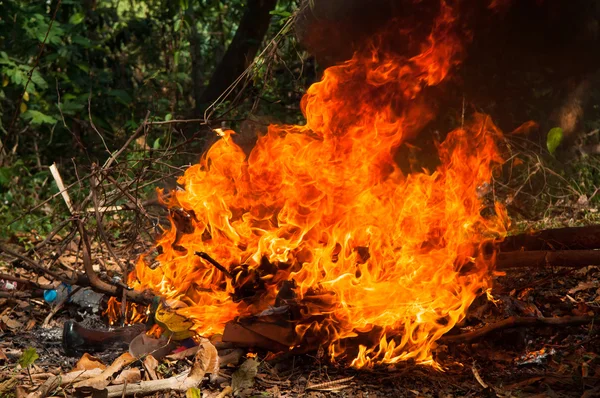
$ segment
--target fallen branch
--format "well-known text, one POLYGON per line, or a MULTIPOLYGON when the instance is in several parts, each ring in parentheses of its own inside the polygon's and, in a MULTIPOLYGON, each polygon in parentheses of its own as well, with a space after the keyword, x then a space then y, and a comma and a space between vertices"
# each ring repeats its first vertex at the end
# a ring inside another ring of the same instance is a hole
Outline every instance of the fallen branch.
POLYGON ((555 267, 583 267, 591 265, 600 265, 600 250, 565 250, 561 251, 532 251, 499 253, 497 257, 496 270, 504 270, 512 268, 532 268, 555 267))
POLYGON ((42 289, 51 289, 54 288, 50 285, 41 285, 36 282, 26 279, 7 274, 3 273, 0 273, 0 280, 7 280, 15 282, 27 286, 31 288, 42 289))
POLYGON ((138 383, 133 384, 109 386, 105 389, 107 393, 106 398, 119 397, 131 395, 138 395, 143 396, 166 391, 176 391, 184 393, 191 388, 198 387, 201 383, 206 373, 218 371, 219 366, 214 367, 213 361, 216 354, 216 348, 211 355, 207 355, 207 350, 199 350, 195 357, 194 363, 189 373, 184 373, 167 379, 143 381, 138 383))
POLYGON ((527 233, 506 237, 504 241, 499 244, 499 248, 501 252, 517 251, 524 249, 529 251, 538 250, 573 250, 600 249, 600 225, 591 225, 593 226, 575 227, 569 227, 543 230, 533 233, 527 233))
MULTIPOLYGON (((102 280, 96 273, 93 268, 91 256, 91 246, 87 232, 81 220, 77 220, 76 223, 78 230, 82 240, 82 247, 83 261, 85 272, 89 281, 89 284, 95 291, 116 297, 121 298, 122 293, 120 292, 121 288, 110 284, 102 280)), ((127 290, 123 289, 128 299, 133 302, 144 305, 149 305, 155 296, 149 291, 145 291, 141 292, 133 290, 127 290)))
POLYGON ((85 276, 80 274, 74 273, 70 278, 44 267, 33 260, 29 258, 22 254, 10 249, 4 245, 0 244, 0 253, 3 252, 21 261, 17 265, 22 267, 33 271, 38 274, 43 275, 48 275, 57 280, 70 284, 80 284, 85 283, 85 276))
POLYGON ((510 328, 521 327, 561 326, 583 325, 593 322, 596 318, 588 316, 568 316, 552 318, 536 317, 517 317, 513 316, 496 323, 486 325, 485 327, 469 332, 457 335, 444 336, 438 341, 443 344, 455 343, 467 343, 486 336, 490 333, 510 328))
POLYGON ((0 291, 0 298, 15 299, 26 299, 39 297, 43 297, 43 290, 35 290, 31 292, 11 291, 0 291))
POLYGON ((97 369, 75 371, 62 375, 58 375, 51 377, 37 390, 29 394, 26 398, 43 398, 55 390, 60 386, 71 384, 76 381, 80 381, 95 377, 102 373, 102 369, 96 368, 97 369))

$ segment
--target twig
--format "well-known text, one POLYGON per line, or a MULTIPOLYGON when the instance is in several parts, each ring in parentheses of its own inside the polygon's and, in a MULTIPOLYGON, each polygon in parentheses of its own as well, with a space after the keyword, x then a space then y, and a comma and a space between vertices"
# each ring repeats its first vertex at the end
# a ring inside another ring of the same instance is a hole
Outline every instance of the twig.
POLYGON ((8 274, 0 273, 0 279, 7 280, 15 282, 35 288, 42 289, 51 289, 53 288, 49 285, 41 285, 36 282, 27 279, 21 278, 14 276, 8 274))
MULTIPOLYGON (((98 231, 109 253, 114 260, 121 269, 124 270, 124 266, 122 265, 120 260, 112 248, 103 226, 102 217, 98 209, 97 186, 98 186, 97 181, 95 176, 92 176, 90 180, 92 197, 94 205, 96 222, 98 231)), ((96 164, 92 164, 92 169, 96 168, 96 164)))
POLYGON ((585 316, 568 316, 552 318, 538 317, 518 317, 512 316, 499 322, 487 325, 477 330, 457 335, 444 336, 438 341, 443 344, 454 343, 467 343, 478 339, 500 330, 517 327, 565 326, 576 325, 581 325, 588 324, 594 321, 595 317, 585 316))
POLYGON ((204 351, 200 349, 196 355, 194 363, 189 373, 185 373, 169 378, 161 380, 156 380, 142 381, 138 383, 129 384, 125 387, 116 385, 106 387, 107 397, 112 398, 127 395, 148 395, 154 393, 166 391, 176 391, 185 393, 190 388, 198 387, 201 383, 205 375, 209 369, 209 365, 203 358, 204 351))
POLYGON ((109 156, 111 155, 111 153, 102 134, 99 132, 94 123, 93 120, 91 112, 91 103, 92 91, 90 88, 90 92, 88 98, 88 115, 91 127, 97 134, 100 138, 109 156))
POLYGON ((60 191, 54 194, 44 201, 33 207, 24 211, 21 215, 10 221, 9 225, 11 225, 25 217, 27 215, 38 209, 46 204, 50 202, 57 197, 62 195, 62 192, 69 189, 78 184, 82 181, 90 177, 92 175, 88 175, 81 178, 81 180, 70 184, 63 190, 58 190, 60 191))
POLYGON ((143 132, 145 128, 148 124, 147 121, 150 115, 150 111, 147 111, 144 121, 142 123, 118 151, 113 154, 104 164, 102 167, 102 171, 108 169, 112 164, 125 150, 129 145, 132 142, 143 132))
POLYGON ((209 262, 210 263, 223 273, 230 278, 233 278, 233 276, 226 268, 211 257, 211 256, 204 252, 195 252, 195 255, 209 262))
POLYGON ((65 188, 64 184, 57 167, 55 162, 50 167, 50 171, 64 200, 71 215, 73 215, 74 211, 70 197, 67 190, 65 188))
POLYGON ((69 284, 73 284, 80 281, 80 275, 77 275, 71 278, 68 278, 56 272, 46 268, 39 264, 33 260, 17 252, 10 249, 4 245, 0 244, 0 252, 4 252, 8 254, 17 259, 21 260, 21 266, 30 265, 26 268, 28 268, 39 274, 52 276, 53 278, 69 284))
POLYGON ((160 121, 156 121, 148 122, 148 125, 165 125, 169 124, 186 123, 197 123, 206 124, 206 123, 205 119, 184 119, 182 120, 178 120, 160 121))
POLYGON ((33 249, 28 250, 26 253, 30 254, 31 253, 42 248, 43 247, 56 235, 65 227, 71 223, 72 221, 71 219, 67 219, 58 224, 44 239, 44 240, 40 242, 33 247, 33 249))
POLYGON ((82 288, 81 286, 77 286, 76 288, 69 292, 67 296, 60 302, 56 303, 56 304, 48 314, 44 320, 41 326, 43 328, 47 327, 52 317, 62 309, 72 296, 82 288))
POLYGON ((343 384, 354 379, 354 375, 349 377, 331 381, 314 384, 306 387, 306 390, 325 391, 338 390, 343 388, 347 388, 348 386, 343 384))
POLYGON ((488 389, 489 387, 483 380, 480 375, 474 363, 472 367, 471 368, 473 374, 478 383, 485 389, 488 389))
POLYGON ((116 186, 135 206, 146 218, 151 218, 143 207, 137 199, 132 196, 129 192, 122 187, 120 183, 106 173, 104 171, 104 174, 108 180, 116 186))
MULTIPOLYGON (((82 254, 85 272, 89 281, 89 285, 96 291, 116 297, 119 295, 121 289, 108 283, 103 281, 96 273, 93 268, 91 256, 91 246, 87 232, 81 220, 76 221, 77 228, 82 239, 82 254)), ((128 299, 139 304, 148 305, 152 302, 154 295, 148 291, 141 292, 132 290, 133 291, 126 291, 125 289, 128 299)))
POLYGON ((88 379, 97 376, 103 372, 99 367, 91 370, 81 370, 75 371, 62 375, 58 375, 50 378, 36 391, 29 394, 26 398, 43 398, 60 386, 64 386, 74 382, 88 379))
POLYGON ((39 294, 35 294, 35 291, 30 293, 31 292, 11 291, 0 291, 0 298, 15 299, 27 299, 35 297, 42 297, 43 295, 41 290, 40 289, 39 294))

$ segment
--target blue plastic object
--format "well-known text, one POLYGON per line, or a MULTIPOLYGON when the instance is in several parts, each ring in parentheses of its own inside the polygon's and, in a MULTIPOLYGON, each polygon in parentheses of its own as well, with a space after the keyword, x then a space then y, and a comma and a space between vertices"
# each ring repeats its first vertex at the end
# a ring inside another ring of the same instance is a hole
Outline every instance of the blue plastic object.
POLYGON ((46 290, 43 295, 45 301, 50 304, 63 302, 67 298, 71 291, 71 286, 62 282, 56 289, 46 290))

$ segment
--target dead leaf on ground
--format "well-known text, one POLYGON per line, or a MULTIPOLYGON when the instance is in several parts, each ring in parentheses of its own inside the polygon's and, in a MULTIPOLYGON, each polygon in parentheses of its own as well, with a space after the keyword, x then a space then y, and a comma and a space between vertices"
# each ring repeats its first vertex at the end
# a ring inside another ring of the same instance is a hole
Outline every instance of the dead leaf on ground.
POLYGON ((11 330, 12 331, 19 329, 24 325, 20 322, 10 318, 8 315, 4 315, 0 317, 0 328, 4 329, 7 328, 11 330))
POLYGON ((128 351, 119 357, 107 368, 99 375, 95 377, 80 382, 75 384, 74 387, 77 389, 92 389, 101 390, 108 386, 113 375, 124 367, 128 365, 136 360, 128 351))
POLYGON ((126 383, 135 383, 141 381, 141 373, 139 368, 132 368, 130 369, 126 369, 121 372, 114 380, 112 384, 118 385, 126 383))
POLYGON ((77 257, 73 255, 64 255, 58 258, 58 260, 60 264, 69 269, 71 269, 76 265, 77 261, 77 257))
POLYGON ((234 394, 238 394, 242 390, 250 387, 254 384, 254 380, 257 374, 258 370, 258 362, 253 359, 248 359, 233 373, 232 378, 232 387, 234 394))
POLYGON ((198 351, 202 350, 202 363, 205 364, 204 368, 207 373, 215 375, 218 374, 220 368, 219 363, 219 359, 218 352, 215 346, 208 340, 204 340, 200 343, 198 351))
POLYGON ((4 396, 4 394, 7 394, 12 393, 18 382, 17 378, 13 375, 0 383, 0 396, 4 396))
POLYGON ((151 354, 157 359, 161 359, 172 351, 176 347, 176 343, 163 336, 157 339, 146 334, 147 333, 142 333, 132 340, 129 346, 129 353, 136 358, 141 358, 146 355, 151 354))
POLYGON ((148 376, 149 376, 150 380, 156 380, 159 378, 156 372, 156 370, 159 364, 157 360, 151 355, 147 355, 143 362, 143 365, 146 370, 148 376))
POLYGON ((166 356, 166 358, 174 360, 180 360, 185 358, 191 356, 195 355, 198 351, 200 346, 196 346, 175 352, 172 354, 166 356))
POLYGON ((0 350, 0 364, 3 364, 8 361, 8 358, 2 349, 1 347, 0 350))
POLYGON ((573 294, 583 290, 586 290, 598 287, 598 283, 597 279, 592 281, 584 282, 580 282, 577 286, 573 288, 568 291, 569 294, 573 294))
POLYGON ((219 351, 219 362, 221 368, 225 367, 229 365, 238 365, 241 359, 244 354, 244 350, 237 348, 233 348, 229 349, 226 349, 219 351))
POLYGON ((27 323, 25 327, 25 331, 29 331, 33 329, 36 324, 36 321, 34 319, 30 319, 27 323))
POLYGON ((52 284, 52 281, 48 279, 43 276, 39 276, 37 279, 37 283, 41 285, 48 285, 52 284))
POLYGON ((85 352, 79 360, 76 365, 71 371, 82 370, 89 370, 98 368, 103 370, 106 369, 106 365, 99 359, 85 352))

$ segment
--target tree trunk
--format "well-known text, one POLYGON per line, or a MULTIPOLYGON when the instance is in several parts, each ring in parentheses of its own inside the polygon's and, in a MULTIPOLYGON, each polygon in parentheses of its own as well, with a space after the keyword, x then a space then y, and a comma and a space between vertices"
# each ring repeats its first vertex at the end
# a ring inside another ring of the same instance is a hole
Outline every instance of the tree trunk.
POLYGON ((191 73, 193 96, 196 105, 201 103, 201 97, 204 87, 203 82, 204 72, 204 63, 201 57, 200 48, 200 38, 196 24, 197 22, 191 4, 188 10, 188 15, 192 21, 191 26, 190 47, 192 68, 191 73))
POLYGON ((203 110, 217 99, 229 86, 248 66, 253 60, 268 29, 271 17, 270 11, 274 9, 278 0, 249 0, 246 10, 243 16, 233 39, 221 61, 212 76, 208 86, 196 102, 196 112, 198 117, 202 117, 203 110))

